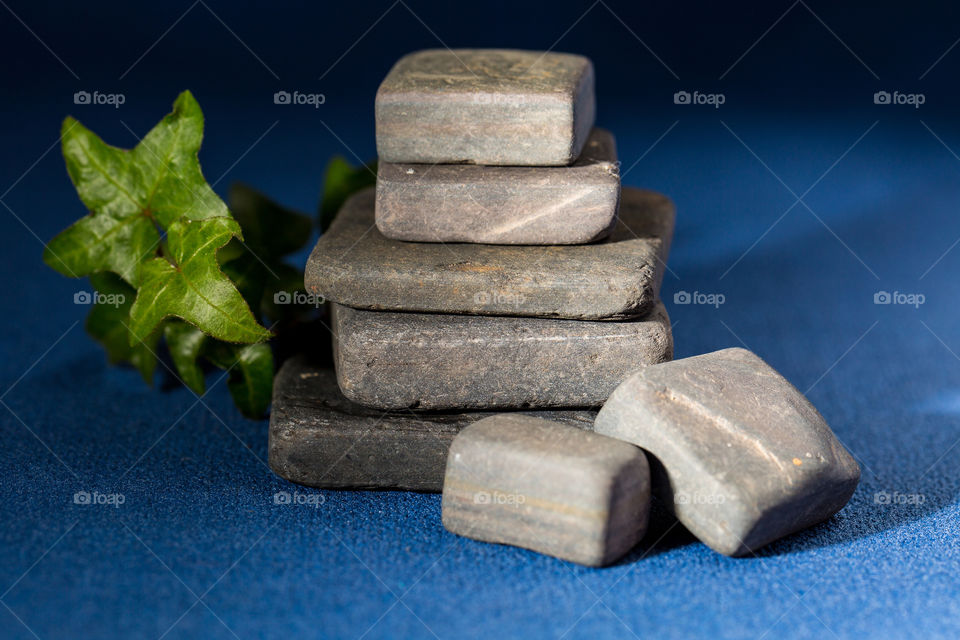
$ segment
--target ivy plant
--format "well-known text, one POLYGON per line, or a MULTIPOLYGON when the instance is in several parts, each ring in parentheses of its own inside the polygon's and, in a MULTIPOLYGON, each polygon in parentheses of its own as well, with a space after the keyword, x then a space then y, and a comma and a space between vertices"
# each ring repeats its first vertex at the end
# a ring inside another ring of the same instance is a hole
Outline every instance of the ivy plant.
MULTIPOLYGON (((86 330, 105 349, 109 362, 131 364, 150 385, 159 361, 198 396, 206 391, 204 371, 211 366, 228 371, 227 385, 237 407, 248 417, 263 417, 270 403, 275 362, 268 341, 285 321, 304 310, 302 272, 283 260, 304 247, 312 235, 313 220, 283 207, 243 184, 230 188, 229 208, 204 179, 198 159, 205 124, 200 106, 188 90, 175 100, 172 110, 132 149, 114 148, 70 116, 62 124, 62 149, 68 173, 88 214, 54 237, 45 248, 43 259, 50 267, 71 278, 88 277, 97 294, 87 319, 86 330)), ((353 167, 341 158, 334 158, 328 166, 320 217, 327 224, 348 194, 372 183, 372 166, 353 167)))

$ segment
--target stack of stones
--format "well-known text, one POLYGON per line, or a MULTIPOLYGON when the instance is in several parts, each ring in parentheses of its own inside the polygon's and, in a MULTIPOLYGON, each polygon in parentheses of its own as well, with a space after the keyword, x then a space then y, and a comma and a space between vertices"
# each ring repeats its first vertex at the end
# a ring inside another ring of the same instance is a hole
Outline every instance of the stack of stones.
POLYGON ((611 563, 635 546, 645 533, 652 487, 690 530, 719 552, 738 555, 829 516, 845 503, 856 484, 856 466, 812 406, 780 376, 750 352, 730 350, 673 363, 670 323, 658 296, 674 224, 673 204, 661 194, 621 187, 613 135, 595 126, 594 72, 590 60, 578 55, 504 50, 431 50, 401 58, 382 83, 376 98, 378 185, 349 199, 308 259, 306 288, 331 302, 333 368, 297 357, 287 362, 276 378, 270 437, 270 464, 281 477, 313 487, 443 491, 443 522, 449 530, 474 538, 517 545, 590 565, 611 563))
POLYGON ((609 132, 594 128, 594 75, 591 61, 578 55, 495 50, 435 50, 411 54, 398 61, 381 85, 375 102, 379 166, 376 188, 358 194, 346 203, 310 257, 306 271, 307 288, 332 302, 337 379, 346 398, 366 406, 383 410, 434 409, 438 410, 598 407, 632 368, 671 359, 672 343, 668 318, 657 297, 673 226, 673 204, 660 194, 621 188, 614 139, 609 132))

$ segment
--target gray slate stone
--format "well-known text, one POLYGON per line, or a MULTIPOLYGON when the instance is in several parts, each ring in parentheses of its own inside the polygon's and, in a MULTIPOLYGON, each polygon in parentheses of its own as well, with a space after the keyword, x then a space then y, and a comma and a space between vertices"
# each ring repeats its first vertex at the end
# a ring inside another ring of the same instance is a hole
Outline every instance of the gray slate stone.
POLYGON ((785 379, 753 353, 737 347, 646 368, 626 379, 612 394, 595 421, 595 431, 639 445, 648 453, 655 493, 673 509, 678 519, 698 538, 718 552, 729 555, 744 555, 782 537, 825 520, 845 505, 858 485, 859 467, 810 402, 785 379))
POLYGON ((512 246, 465 244, 412 243, 387 239, 375 228, 373 187, 349 198, 327 232, 319 240, 308 261, 304 280, 309 291, 333 302, 363 309, 465 314, 531 316, 592 320, 634 318, 648 313, 657 298, 674 225, 674 207, 668 198, 654 192, 623 188, 618 224, 607 241, 595 244, 562 246, 512 246))
POLYGON ((441 50, 417 51, 401 58, 385 78, 376 95, 376 134, 378 154, 386 162, 437 163, 469 163, 489 165, 568 165, 578 157, 595 119, 594 70, 588 58, 577 55, 531 51, 481 49, 441 50))
POLYGON ((586 243, 607 237, 615 222, 620 196, 620 177, 614 138, 608 131, 594 128, 577 162, 568 167, 505 167, 470 165, 424 165, 380 162, 376 187, 376 225, 385 237, 403 241, 549 245, 586 243))
POLYGON ((335 366, 341 391, 351 400, 378 409, 468 409, 598 407, 630 372, 645 365, 667 361, 672 357, 672 338, 669 319, 660 302, 645 319, 623 322, 593 322, 530 318, 473 316, 363 311, 337 305, 332 306, 335 366))
MULTIPOLYGON (((495 414, 488 412, 451 413, 402 411, 386 413, 361 406, 346 399, 338 388, 332 364, 317 364, 301 355, 286 361, 275 377, 268 443, 269 466, 280 476, 295 483, 325 489, 389 489, 441 492, 448 449, 455 436, 464 428, 476 421, 495 414)), ((590 430, 596 413, 591 410, 534 411, 528 414, 590 430)))
POLYGON ((449 452, 442 498, 442 522, 450 532, 479 540, 514 545, 589 566, 602 566, 614 562, 633 548, 646 532, 650 502, 649 470, 644 454, 632 445, 560 424, 527 416, 499 415, 479 421, 463 430, 454 440, 449 452))

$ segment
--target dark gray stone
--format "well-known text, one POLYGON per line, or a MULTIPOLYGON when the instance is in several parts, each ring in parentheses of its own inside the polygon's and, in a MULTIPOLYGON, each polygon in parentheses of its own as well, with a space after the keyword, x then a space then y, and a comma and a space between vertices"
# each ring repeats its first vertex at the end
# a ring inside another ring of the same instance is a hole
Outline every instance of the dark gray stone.
POLYGON ((568 165, 577 158, 594 122, 595 114, 594 73, 591 61, 580 55, 531 51, 481 49, 441 50, 417 51, 401 58, 391 70, 379 88, 376 98, 376 132, 378 155, 385 162, 437 163, 471 163, 489 165, 568 165))
POLYGON ((594 129, 576 163, 568 167, 505 167, 470 165, 431 165, 379 163, 376 190, 376 225, 383 235, 396 240, 427 242, 455 242, 546 245, 587 243, 607 237, 615 222, 620 196, 620 179, 614 138, 607 130, 594 129))
MULTIPOLYGON (((448 449, 453 439, 464 427, 493 414, 489 412, 452 413, 402 411, 387 412, 370 409, 349 401, 339 390, 331 363, 316 364, 300 355, 286 361, 275 378, 269 432, 269 464, 277 475, 295 483, 324 489, 390 489, 441 492, 448 449)), ((596 412, 589 410, 534 411, 528 414, 590 430, 596 412)))
POLYGON ((378 409, 467 409, 599 407, 615 387, 634 370, 645 365, 667 361, 672 358, 672 338, 669 320, 663 305, 659 303, 647 318, 623 322, 593 322, 532 318, 471 316, 363 311, 337 305, 332 306, 335 363, 340 389, 353 401, 378 409))
POLYGON ((589 566, 603 566, 618 560, 638 543, 646 531, 650 502, 650 482, 648 465, 643 453, 632 445, 567 426, 532 417, 505 414, 487 418, 464 429, 453 441, 448 458, 442 496, 442 522, 453 533, 484 541, 514 545, 589 566))
POLYGON ((595 431, 639 445, 649 454, 654 490, 691 532, 713 549, 726 555, 744 555, 791 533, 826 520, 847 503, 859 481, 859 467, 810 402, 797 389, 753 353, 743 349, 728 349, 641 369, 622 383, 612 394, 595 421, 595 431))
POLYGON ((514 246, 463 244, 414 243, 387 239, 375 228, 373 187, 349 198, 330 228, 319 240, 306 265, 305 282, 310 291, 338 304, 365 309, 489 315, 535 316, 589 320, 634 318, 647 314, 656 301, 673 230, 674 208, 669 199, 655 192, 623 188, 619 219, 607 242, 585 245, 553 246, 514 246))

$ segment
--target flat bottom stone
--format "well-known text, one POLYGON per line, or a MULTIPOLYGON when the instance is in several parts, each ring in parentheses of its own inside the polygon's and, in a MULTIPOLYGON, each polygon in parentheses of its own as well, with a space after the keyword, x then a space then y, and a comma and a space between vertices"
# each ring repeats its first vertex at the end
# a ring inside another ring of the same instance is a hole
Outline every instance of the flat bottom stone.
POLYGON ((598 407, 631 372, 648 365, 672 359, 672 336, 667 312, 659 301, 647 317, 629 322, 583 321, 531 318, 382 312, 359 310, 332 304, 335 366, 341 391, 351 400, 378 409, 504 409, 598 407))
MULTIPOLYGON (((450 413, 405 411, 387 412, 366 408, 345 398, 338 387, 331 363, 311 360, 303 356, 294 356, 286 361, 275 378, 269 432, 269 464, 275 473, 286 480, 311 487, 330 489, 366 489, 441 492, 448 450, 453 439, 463 428, 481 419, 495 414, 488 412, 450 413)), ((533 411, 522 413, 590 430, 596 410, 568 410, 564 411, 533 411)))

